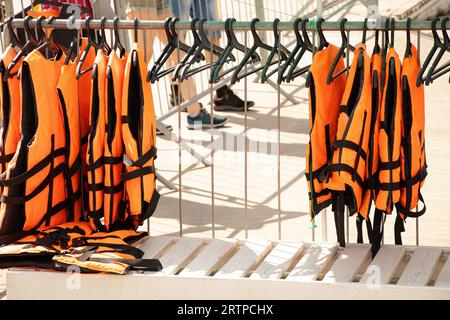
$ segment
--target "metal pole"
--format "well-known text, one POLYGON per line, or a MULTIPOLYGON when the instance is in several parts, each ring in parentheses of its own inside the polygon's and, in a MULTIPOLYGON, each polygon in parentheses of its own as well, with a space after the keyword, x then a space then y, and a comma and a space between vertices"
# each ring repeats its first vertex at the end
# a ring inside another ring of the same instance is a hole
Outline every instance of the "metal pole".
MULTIPOLYGON (((164 22, 153 20, 140 20, 138 29, 160 30, 164 29, 164 22)), ((411 25, 411 30, 431 30, 431 21, 413 21, 411 25)), ((224 30, 224 21, 209 21, 204 24, 204 30, 224 30)), ((340 21, 326 21, 321 24, 324 31, 340 31, 340 21)), ((363 31, 364 21, 349 21, 345 26, 345 30, 356 31, 363 31)), ((233 25, 233 31, 244 31, 250 29, 250 21, 236 21, 233 25)), ((265 30, 268 31, 272 30, 273 22, 269 21, 262 21, 255 24, 255 29, 259 31, 265 30)), ((63 29, 67 28, 68 19, 55 19, 51 25, 52 28, 63 29)), ((119 20, 117 27, 119 29, 134 29, 134 21, 130 20, 119 20)), ((279 31, 292 31, 292 21, 281 21, 278 26, 279 31)), ((190 21, 178 21, 175 27, 176 30, 190 30, 190 21)), ((402 31, 406 30, 406 20, 396 21, 395 30, 402 31)), ((24 24, 24 19, 18 18, 13 20, 12 25, 15 28, 23 28, 24 24)), ((100 29, 101 25, 101 20, 93 19, 90 23, 90 29, 100 29)), ((86 28, 84 19, 76 19, 71 23, 79 25, 80 28, 86 28)), ((310 31, 315 31, 315 22, 311 21, 306 24, 306 29, 310 31)), ((114 21, 109 19, 105 23, 105 29, 113 29, 113 25, 114 21)), ((36 18, 28 22, 31 28, 36 27, 36 18)), ((380 26, 371 30, 379 30, 383 31, 383 27, 380 26)), ((48 26, 46 21, 42 21, 42 27, 48 26)))

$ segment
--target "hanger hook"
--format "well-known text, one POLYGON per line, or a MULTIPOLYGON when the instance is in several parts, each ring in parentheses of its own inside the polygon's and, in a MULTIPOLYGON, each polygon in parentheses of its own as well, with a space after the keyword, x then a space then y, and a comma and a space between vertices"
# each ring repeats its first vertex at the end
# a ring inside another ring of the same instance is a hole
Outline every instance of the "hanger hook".
POLYGON ((31 17, 33 16, 26 16, 24 20, 24 26, 25 30, 29 37, 33 38, 32 39, 36 40, 36 38, 33 32, 31 32, 31 29, 29 25, 30 20, 34 19, 31 17))
POLYGON ((138 41, 138 28, 139 20, 140 19, 136 18, 134 20, 134 42, 137 43, 138 41))
POLYGON ((255 38, 259 38, 259 35, 257 34, 256 27, 256 23, 260 21, 260 19, 258 18, 253 18, 250 23, 250 29, 252 34, 255 38))
POLYGON ((411 18, 407 18, 406 23, 407 40, 407 43, 410 44, 411 42, 410 31, 411 33, 411 26, 412 20, 411 18))
POLYGON ((345 25, 347 22, 348 21, 347 18, 343 18, 342 20, 341 18, 340 25, 340 29, 341 37, 344 43, 347 43, 347 35, 345 31, 345 25))
POLYGON ((118 16, 115 16, 113 23, 113 28, 115 33, 118 32, 118 28, 119 18, 118 16))
POLYGON ((322 28, 322 23, 326 20, 323 18, 321 18, 317 21, 316 26, 317 30, 319 35, 320 43, 319 47, 322 48, 326 47, 328 44, 328 43, 324 35, 322 28))
POLYGON ((394 43, 395 27, 395 18, 391 18, 391 40, 390 47, 392 48, 394 47, 394 43))
POLYGON ((367 36, 368 22, 368 18, 366 18, 364 19, 363 32, 362 43, 365 44, 366 42, 367 36))
POLYGON ((389 44, 389 29, 390 19, 388 18, 387 17, 385 21, 384 32, 385 46, 387 47, 389 44))
POLYGON ((42 25, 42 21, 45 20, 45 16, 41 16, 43 15, 39 16, 36 22, 37 29, 40 35, 40 39, 38 40, 43 40, 46 36, 46 34, 43 29, 42 25))
POLYGON ((444 17, 442 20, 442 22, 441 27, 444 40, 445 43, 448 43, 450 41, 449 38, 446 27, 447 23, 450 19, 449 17, 444 17))

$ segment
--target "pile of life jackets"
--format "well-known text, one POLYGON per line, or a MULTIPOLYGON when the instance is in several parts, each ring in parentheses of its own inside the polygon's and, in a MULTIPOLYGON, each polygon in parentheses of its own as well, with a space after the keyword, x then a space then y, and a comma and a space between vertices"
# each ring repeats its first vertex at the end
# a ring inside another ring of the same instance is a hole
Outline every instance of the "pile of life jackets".
MULTIPOLYGON (((146 64, 135 42, 129 53, 116 50, 97 49, 82 37, 79 56, 72 62, 61 50, 52 60, 36 49, 27 54, 1 83, 0 94, 2 125, 0 135, 1 194, 0 217, 0 267, 22 266, 27 267, 43 267, 60 270, 74 264, 86 272, 112 272, 121 274, 131 269, 158 270, 162 267, 158 260, 142 259, 143 252, 131 245, 147 233, 135 231, 155 210, 159 197, 155 187, 156 125, 150 84, 145 81, 146 64), (84 59, 82 76, 77 79, 77 66, 82 54, 84 59)), ((10 45, 0 59, 1 76, 19 53, 10 45)))
MULTIPOLYGON (((306 175, 309 191, 310 214, 312 218, 325 208, 331 205, 334 213, 338 242, 345 246, 344 227, 344 211, 347 206, 350 215, 357 215, 358 242, 363 242, 362 223, 366 220, 368 236, 374 255, 379 248, 383 232, 384 219, 396 208, 397 214, 395 225, 395 243, 401 245, 401 234, 404 230, 404 220, 408 217, 418 217, 425 212, 425 205, 420 191, 427 173, 427 167, 425 155, 424 121, 424 85, 416 86, 416 80, 421 68, 417 50, 413 44, 408 48, 402 63, 392 45, 384 50, 376 47, 370 58, 364 43, 355 48, 353 60, 349 68, 347 79, 344 73, 327 84, 326 70, 330 70, 339 48, 331 44, 315 54, 309 72, 307 83, 309 87, 310 139, 306 155, 306 175), (376 205, 373 227, 369 215, 372 202, 376 205), (419 202, 423 203, 418 210, 419 202)), ((342 56, 335 70, 345 70, 342 56)))

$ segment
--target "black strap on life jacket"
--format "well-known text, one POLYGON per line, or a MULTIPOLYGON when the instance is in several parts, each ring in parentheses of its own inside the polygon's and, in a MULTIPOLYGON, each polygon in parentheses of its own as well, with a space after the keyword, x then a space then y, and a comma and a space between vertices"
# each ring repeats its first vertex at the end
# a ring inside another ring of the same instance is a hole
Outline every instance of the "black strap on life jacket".
POLYGON ((357 237, 357 243, 362 243, 364 242, 363 237, 363 223, 365 220, 367 230, 367 234, 369 241, 369 243, 372 243, 372 239, 373 231, 371 221, 369 217, 366 218, 368 219, 364 219, 364 217, 358 213, 357 217, 356 217, 357 237))
POLYGON ((385 213, 382 211, 376 208, 375 210, 374 217, 373 229, 372 242, 372 246, 371 248, 372 254, 373 259, 380 249, 384 231, 385 213))
POLYGON ((334 216, 335 224, 337 239, 338 242, 341 247, 345 247, 346 243, 345 236, 345 207, 344 192, 335 192, 334 194, 333 192, 333 197, 336 204, 334 207, 334 216))

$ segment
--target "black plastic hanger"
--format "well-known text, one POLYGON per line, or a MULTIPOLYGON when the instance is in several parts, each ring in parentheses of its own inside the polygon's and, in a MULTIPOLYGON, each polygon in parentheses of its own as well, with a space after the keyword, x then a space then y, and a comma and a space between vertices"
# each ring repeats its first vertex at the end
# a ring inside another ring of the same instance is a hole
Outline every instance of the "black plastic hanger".
MULTIPOLYGON (((347 19, 343 18, 340 23, 340 31, 342 42, 338 52, 336 56, 328 73, 327 80, 327 84, 331 84, 333 80, 348 70, 348 66, 334 75, 334 72, 341 58, 341 57, 345 57, 345 51, 348 47, 352 52, 356 49, 349 44, 345 29, 345 24, 347 23, 347 19)), ((362 43, 365 43, 366 39, 367 19, 365 19, 364 24, 363 35, 363 39, 362 43)))
MULTIPOLYGON (((208 20, 204 18, 198 21, 199 28, 198 32, 195 30, 192 31, 196 33, 200 40, 200 42, 195 51, 187 60, 183 67, 183 71, 181 73, 180 79, 183 80, 187 79, 187 78, 205 70, 209 69, 213 66, 215 62, 209 62, 196 68, 192 69, 191 68, 192 65, 203 60, 202 50, 206 50, 210 52, 210 54, 220 57, 224 50, 224 49, 218 46, 211 43, 206 35, 203 25, 208 20)), ((235 57, 231 54, 229 59, 235 61, 235 57)))
POLYGON ((199 18, 192 18, 190 26, 193 37, 193 44, 189 49, 187 53, 177 66, 175 66, 174 73, 172 80, 172 81, 176 81, 180 76, 180 73, 182 69, 186 64, 192 56, 194 56, 198 48, 202 47, 202 42, 199 35, 198 34, 196 29, 196 25, 199 20, 199 18))
POLYGON ((447 23, 450 19, 449 17, 445 17, 444 19, 443 17, 441 24, 441 28, 443 36, 443 41, 439 51, 428 72, 425 80, 425 84, 428 85, 432 82, 432 77, 436 72, 440 72, 447 67, 445 65, 440 68, 437 71, 436 69, 441 60, 444 55, 444 54, 450 46, 450 40, 446 29, 446 25, 447 23))
POLYGON ((29 22, 33 19, 31 16, 27 16, 24 20, 24 28, 26 33, 28 37, 28 40, 24 45, 19 52, 14 58, 7 68, 4 74, 4 82, 8 78, 13 68, 20 62, 21 58, 28 54, 30 52, 35 49, 39 42, 36 38, 34 33, 29 26, 29 22))
POLYGON ((81 76, 87 72, 88 72, 93 69, 93 66, 87 66, 89 67, 83 70, 82 69, 83 65, 86 59, 88 54, 92 47, 96 50, 100 49, 100 45, 93 39, 92 34, 90 26, 91 17, 87 17, 85 21, 85 26, 87 33, 88 42, 86 46, 81 54, 80 58, 77 64, 76 73, 76 79, 78 80, 81 76))
POLYGON ((431 62, 433 57, 437 51, 438 49, 443 47, 443 44, 440 39, 436 28, 438 21, 439 23, 440 18, 437 17, 432 20, 431 27, 433 37, 434 41, 433 45, 429 53, 424 62, 420 71, 416 82, 416 86, 418 87, 423 83, 425 79, 422 78, 428 66, 431 62))
POLYGON ((105 26, 107 19, 104 15, 101 19, 100 32, 101 30, 101 38, 100 42, 99 47, 104 50, 106 54, 109 54, 111 52, 111 48, 107 42, 106 38, 105 27, 105 26))
POLYGON ((284 74, 287 69, 292 63, 297 53, 301 52, 301 50, 306 51, 306 47, 305 42, 304 42, 300 33, 299 26, 302 22, 302 18, 296 18, 293 24, 294 33, 296 37, 296 44, 291 53, 287 58, 285 62, 280 66, 280 69, 278 78, 277 83, 280 84, 285 80, 284 75, 284 74))
MULTIPOLYGON (((134 33, 134 39, 133 37, 134 44, 137 44, 138 42, 138 28, 139 22, 138 18, 134 18, 134 27, 133 25, 134 33)), ((132 59, 133 66, 136 67, 138 62, 138 59, 137 54, 133 54, 132 59)))
POLYGON ((375 43, 373 51, 374 54, 378 54, 382 51, 381 50, 379 43, 379 32, 378 28, 375 32, 375 43))
MULTIPOLYGON (((236 49, 244 53, 244 54, 251 49, 243 45, 238 42, 234 33, 232 26, 236 19, 232 18, 228 18, 225 22, 225 32, 227 36, 227 45, 224 50, 222 54, 214 65, 211 74, 210 79, 210 83, 215 83, 219 81, 223 76, 229 73, 234 71, 238 66, 233 67, 227 70, 220 74, 220 71, 223 67, 226 62, 230 61, 229 58, 233 50, 236 49)), ((253 64, 262 61, 258 53, 254 52, 251 60, 246 63, 253 64)))
POLYGON ((14 31, 12 27, 12 22, 14 18, 11 16, 6 20, 5 25, 7 29, 9 34, 10 40, 11 45, 14 47, 22 48, 24 44, 22 42, 14 31))
POLYGON ((411 57, 412 53, 411 49, 412 45, 411 40, 411 25, 412 19, 410 18, 408 18, 406 22, 406 44, 405 57, 411 57))
POLYGON ((265 83, 271 76, 277 72, 279 72, 279 68, 276 68, 269 73, 268 72, 269 67, 275 64, 281 64, 281 60, 282 61, 286 60, 291 53, 286 47, 281 44, 280 39, 280 34, 278 30, 278 25, 281 19, 276 18, 273 22, 274 44, 268 57, 263 69, 261 76, 261 83, 265 83), (280 54, 279 58, 274 61, 274 56, 280 54))
POLYGON ((272 51, 272 47, 262 42, 257 32, 255 27, 256 23, 260 21, 258 18, 253 18, 250 23, 250 27, 251 33, 253 37, 253 46, 246 53, 243 58, 234 71, 231 80, 231 84, 233 84, 249 75, 261 70, 265 67, 262 66, 244 74, 240 74, 245 65, 252 59, 254 59, 254 53, 259 49, 264 49, 268 51, 272 51))
POLYGON ((386 66, 386 59, 389 46, 389 34, 390 18, 386 18, 385 23, 383 34, 383 39, 382 58, 381 78, 381 83, 384 87, 385 80, 386 66))
POLYGON ((326 20, 323 18, 321 18, 317 21, 316 26, 319 38, 319 44, 318 51, 322 50, 327 47, 328 47, 329 44, 326 39, 322 29, 322 23, 326 20))
MULTIPOLYGON (((47 49, 51 49, 53 52, 57 54, 61 52, 62 50, 61 46, 57 43, 55 39, 55 35, 56 29, 52 30, 52 31, 48 37, 46 37, 45 33, 42 28, 42 21, 44 17, 39 17, 38 21, 37 22, 37 27, 38 29, 42 29, 41 35, 46 38, 44 42, 43 39, 39 41, 39 46, 35 49, 41 52, 42 52, 47 49)), ((51 16, 47 21, 47 25, 51 25, 53 21, 56 17, 55 16, 51 16)))
POLYGON ((165 76, 171 73, 175 70, 176 66, 174 66, 162 71, 160 71, 163 66, 168 59, 174 51, 179 49, 185 52, 188 52, 190 47, 179 40, 179 36, 175 29, 175 23, 180 20, 177 18, 167 18, 164 23, 164 27, 167 39, 167 44, 151 69, 147 72, 147 81, 153 83, 165 76))
POLYGON ((113 49, 115 50, 119 49, 120 55, 122 58, 125 54, 125 49, 120 40, 119 31, 118 29, 119 17, 116 16, 114 19, 113 27, 114 31, 114 40, 113 49))

